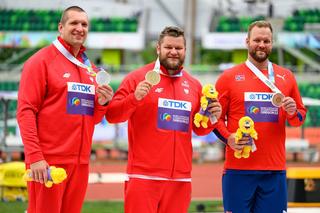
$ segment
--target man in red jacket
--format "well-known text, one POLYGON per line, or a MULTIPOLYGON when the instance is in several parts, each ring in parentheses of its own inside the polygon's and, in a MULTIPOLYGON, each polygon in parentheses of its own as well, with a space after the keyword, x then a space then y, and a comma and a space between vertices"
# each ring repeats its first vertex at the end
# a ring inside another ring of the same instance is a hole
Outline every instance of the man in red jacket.
POLYGON ((88 166, 94 125, 100 122, 106 112, 106 104, 111 100, 113 93, 112 88, 108 85, 98 86, 95 80, 95 68, 86 57, 84 43, 88 34, 89 22, 86 12, 78 6, 71 6, 64 11, 58 27, 60 35, 51 45, 42 49, 32 56, 24 65, 19 88, 17 116, 25 151, 25 160, 27 168, 31 169, 34 182, 28 182, 29 203, 28 208, 28 213, 80 213, 88 181, 88 166), (49 165, 64 168, 67 173, 67 178, 64 182, 47 189, 44 184, 49 178, 47 172, 49 165))
MULTIPOLYGON (((128 179, 125 184, 125 213, 132 213, 187 213, 191 197, 192 142, 191 144, 192 131, 200 135, 205 135, 212 131, 215 125, 210 122, 208 128, 197 128, 193 123, 194 115, 200 110, 201 84, 187 72, 182 67, 185 57, 186 50, 184 32, 176 27, 166 27, 160 34, 157 47, 158 60, 128 74, 122 82, 109 105, 106 118, 110 123, 128 121, 128 130, 129 146, 127 171, 128 179)), ((208 106, 211 116, 219 118, 221 110, 220 104, 215 100, 208 106)))
POLYGON ((291 71, 270 62, 268 57, 272 50, 273 38, 273 32, 271 24, 266 21, 255 21, 249 27, 246 43, 248 50, 248 56, 247 61, 223 72, 217 81, 216 86, 219 93, 219 98, 223 111, 215 132, 226 145, 226 158, 222 182, 224 210, 228 212, 238 213, 243 212, 265 213, 274 212, 287 212, 287 207, 285 140, 286 135, 285 131, 286 121, 292 126, 301 126, 306 118, 306 109, 303 104, 294 75, 291 71), (236 133, 239 120, 244 116, 249 116, 254 122, 254 128, 258 134, 258 139, 252 143, 251 138, 244 137, 236 143, 236 133), (237 151, 241 152, 249 143, 252 148, 251 156, 243 155, 235 157, 234 152, 237 151))

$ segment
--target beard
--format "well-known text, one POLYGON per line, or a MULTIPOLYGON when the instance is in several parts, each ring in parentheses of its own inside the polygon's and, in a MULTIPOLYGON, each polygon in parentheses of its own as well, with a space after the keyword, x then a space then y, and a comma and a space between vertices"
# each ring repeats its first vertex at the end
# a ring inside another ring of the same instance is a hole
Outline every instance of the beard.
POLYGON ((263 62, 268 59, 269 55, 271 51, 269 50, 261 51, 263 50, 249 50, 249 53, 252 58, 256 61, 260 63, 263 62), (264 55, 258 55, 257 52, 258 51, 265 53, 264 55))
POLYGON ((162 66, 166 68, 167 71, 171 70, 175 71, 179 70, 181 66, 182 66, 184 62, 184 58, 178 57, 180 58, 176 58, 173 60, 170 58, 165 57, 167 56, 162 57, 160 53, 159 59, 162 66))

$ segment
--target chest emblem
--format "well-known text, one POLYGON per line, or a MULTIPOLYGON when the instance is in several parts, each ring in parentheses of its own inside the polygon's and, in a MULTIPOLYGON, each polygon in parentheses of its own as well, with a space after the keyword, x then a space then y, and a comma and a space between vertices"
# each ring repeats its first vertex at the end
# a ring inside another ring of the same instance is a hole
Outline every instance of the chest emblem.
POLYGON ((156 88, 155 91, 157 93, 162 93, 164 89, 165 88, 156 88))
POLYGON ((185 87, 189 88, 189 84, 188 81, 184 80, 182 83, 182 86, 185 87))
POLYGON ((243 75, 235 75, 235 81, 244 81, 245 80, 245 76, 243 75))
POLYGON ((277 74, 276 76, 284 80, 285 80, 285 74, 283 75, 277 74))
POLYGON ((71 74, 67 72, 63 74, 63 78, 68 78, 72 75, 71 74))

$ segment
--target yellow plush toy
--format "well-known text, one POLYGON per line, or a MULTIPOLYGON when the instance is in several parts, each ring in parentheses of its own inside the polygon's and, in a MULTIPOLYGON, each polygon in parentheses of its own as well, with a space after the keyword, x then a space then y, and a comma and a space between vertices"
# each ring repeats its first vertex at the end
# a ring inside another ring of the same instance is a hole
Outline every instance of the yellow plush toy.
POLYGON ((203 86, 202 91, 202 96, 200 102, 201 105, 200 112, 196 113, 195 117, 194 118, 194 123, 196 127, 200 127, 200 123, 203 128, 207 128, 208 127, 207 123, 209 120, 210 113, 209 112, 207 108, 210 103, 215 99, 218 97, 218 93, 215 89, 215 86, 212 84, 207 84, 203 86))
MULTIPOLYGON (((67 174, 65 170, 66 169, 61 168, 57 168, 51 165, 47 171, 48 175, 48 180, 45 184, 46 187, 51 188, 53 184, 58 184, 62 182, 67 178, 67 174)), ((25 181, 33 181, 32 174, 30 169, 27 169, 23 177, 25 181)))
POLYGON ((250 151, 255 151, 255 147, 254 149, 252 148, 256 146, 255 145, 253 139, 256 139, 257 141, 258 135, 254 128, 254 121, 248 116, 243 116, 239 121, 239 127, 236 132, 235 139, 236 143, 245 136, 249 136, 250 138, 249 142, 244 146, 243 150, 234 152, 234 156, 239 159, 242 157, 244 158, 248 158, 250 155, 250 151))

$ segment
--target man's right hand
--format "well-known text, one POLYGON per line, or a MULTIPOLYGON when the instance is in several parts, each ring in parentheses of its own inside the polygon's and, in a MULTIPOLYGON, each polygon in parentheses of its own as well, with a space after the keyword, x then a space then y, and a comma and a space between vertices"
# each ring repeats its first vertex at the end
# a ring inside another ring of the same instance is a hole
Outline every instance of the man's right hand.
POLYGON ((143 81, 138 84, 134 93, 135 98, 139 101, 143 99, 149 92, 152 87, 152 85, 145 80, 143 81))
POLYGON ((34 181, 39 182, 42 184, 47 182, 48 178, 47 174, 47 170, 49 167, 48 163, 44 160, 43 160, 30 164, 30 168, 32 173, 32 177, 34 181))

